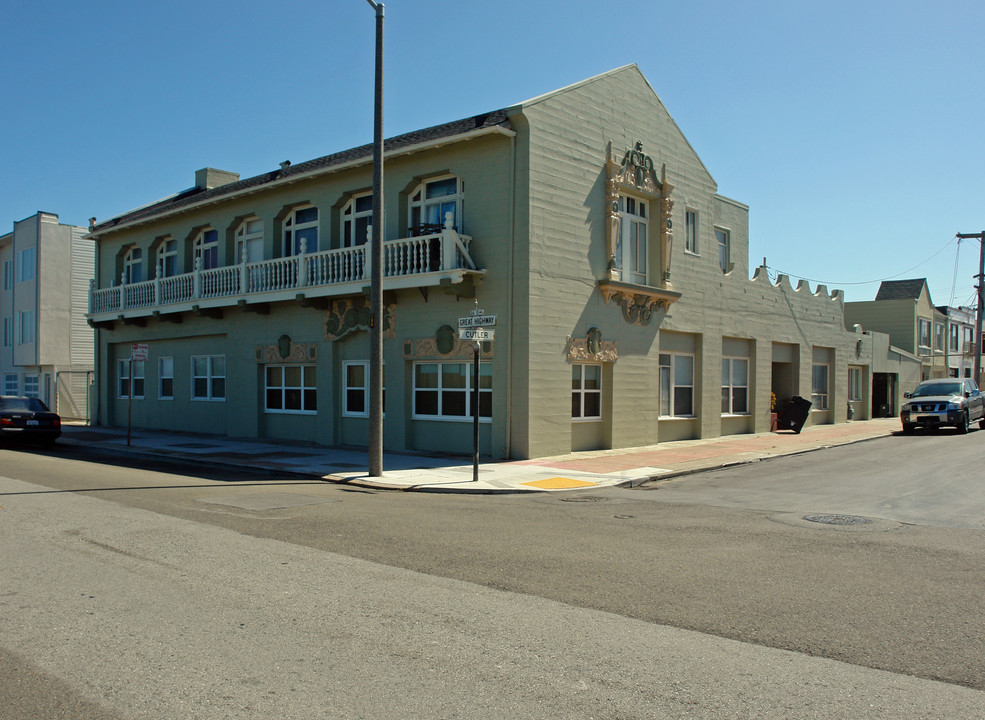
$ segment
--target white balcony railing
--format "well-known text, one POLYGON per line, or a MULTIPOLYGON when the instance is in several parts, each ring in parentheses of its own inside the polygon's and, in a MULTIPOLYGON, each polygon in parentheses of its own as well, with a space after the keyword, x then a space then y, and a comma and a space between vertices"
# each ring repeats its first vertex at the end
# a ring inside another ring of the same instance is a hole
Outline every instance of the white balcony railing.
MULTIPOLYGON (((302 240, 300 252, 294 256, 248 263, 245 253, 239 265, 203 270, 199 259, 191 273, 127 284, 122 276, 118 286, 96 290, 93 282, 90 289, 89 316, 94 317, 134 310, 150 310, 171 305, 190 304, 203 300, 230 298, 232 304, 240 298, 304 289, 330 288, 335 285, 370 282, 370 241, 361 246, 308 253, 302 240)), ((440 273, 444 271, 477 269, 469 253, 471 237, 456 233, 447 217, 444 230, 433 234, 384 242, 382 271, 383 279, 440 273)))

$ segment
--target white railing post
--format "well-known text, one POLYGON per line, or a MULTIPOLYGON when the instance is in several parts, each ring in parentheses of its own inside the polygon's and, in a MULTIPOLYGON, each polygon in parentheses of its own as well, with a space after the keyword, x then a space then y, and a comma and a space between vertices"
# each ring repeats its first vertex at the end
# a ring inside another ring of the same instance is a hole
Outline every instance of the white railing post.
POLYGON ((372 225, 367 225, 367 237, 366 242, 363 247, 363 257, 360 270, 360 280, 370 280, 371 270, 370 266, 372 255, 373 231, 372 225))
POLYGON ((154 281, 154 303, 156 307, 161 304, 161 279, 164 269, 164 260, 162 259, 159 264, 158 268, 156 269, 154 281))
POLYGON ((94 311, 94 307, 95 279, 90 277, 89 286, 88 311, 91 315, 94 311))
POLYGON ((304 287, 307 285, 306 258, 307 243, 306 238, 302 237, 300 240, 299 251, 297 258, 297 287, 304 287))
POLYGON ((447 270, 456 267, 456 244, 452 235, 453 231, 453 214, 450 210, 445 213, 444 226, 441 236, 442 260, 442 270, 447 270))
POLYGON ((119 306, 121 311, 126 308, 126 275, 125 271, 121 272, 120 281, 120 304, 119 306))
POLYGON ((193 299, 200 299, 201 285, 201 271, 202 259, 200 256, 195 258, 193 272, 193 299))
POLYGON ((242 249, 240 263, 240 271, 239 275, 240 281, 240 286, 239 290, 241 294, 246 294, 250 289, 248 286, 248 274, 247 270, 248 254, 246 243, 244 241, 242 249))

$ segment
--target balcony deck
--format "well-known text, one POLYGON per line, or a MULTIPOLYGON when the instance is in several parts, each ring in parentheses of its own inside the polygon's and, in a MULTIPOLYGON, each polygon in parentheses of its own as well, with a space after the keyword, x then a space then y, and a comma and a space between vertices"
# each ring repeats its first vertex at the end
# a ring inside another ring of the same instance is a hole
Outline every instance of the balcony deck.
MULTIPOLYGON (((187 311, 215 311, 227 307, 260 307, 273 302, 346 296, 363 293, 370 284, 370 242, 360 246, 307 253, 303 245, 299 254, 289 257, 250 262, 210 269, 195 268, 192 272, 135 283, 119 285, 101 289, 90 288, 88 320, 94 326, 120 320, 125 322, 157 315, 170 315, 187 311)), ((469 253, 471 238, 446 226, 442 231, 431 234, 383 242, 383 289, 388 290, 462 283, 467 275, 483 275, 485 271, 477 269, 469 253)))

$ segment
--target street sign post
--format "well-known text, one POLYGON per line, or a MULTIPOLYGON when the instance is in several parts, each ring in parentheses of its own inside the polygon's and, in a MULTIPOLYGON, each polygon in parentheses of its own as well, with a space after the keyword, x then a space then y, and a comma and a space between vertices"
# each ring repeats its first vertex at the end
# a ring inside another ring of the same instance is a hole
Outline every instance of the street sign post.
POLYGON ((478 455, 479 433, 480 399, 480 354, 481 342, 494 341, 494 331, 492 327, 496 325, 497 315, 486 315, 484 310, 477 307, 469 311, 469 315, 458 319, 459 334, 461 340, 474 342, 473 391, 472 411, 473 417, 473 482, 478 482, 478 455))

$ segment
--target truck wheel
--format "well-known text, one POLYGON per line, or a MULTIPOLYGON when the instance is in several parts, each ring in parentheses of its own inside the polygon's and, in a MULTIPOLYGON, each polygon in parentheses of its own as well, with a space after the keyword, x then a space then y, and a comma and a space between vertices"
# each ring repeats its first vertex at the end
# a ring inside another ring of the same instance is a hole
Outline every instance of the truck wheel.
POLYGON ((957 430, 959 434, 964 434, 968 433, 970 425, 970 420, 969 416, 967 412, 964 412, 961 420, 957 426, 957 430))
POLYGON ((915 429, 915 425, 910 423, 904 423, 902 427, 904 434, 912 434, 915 429))

